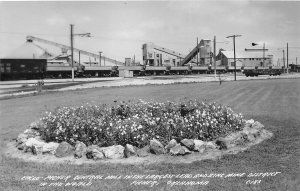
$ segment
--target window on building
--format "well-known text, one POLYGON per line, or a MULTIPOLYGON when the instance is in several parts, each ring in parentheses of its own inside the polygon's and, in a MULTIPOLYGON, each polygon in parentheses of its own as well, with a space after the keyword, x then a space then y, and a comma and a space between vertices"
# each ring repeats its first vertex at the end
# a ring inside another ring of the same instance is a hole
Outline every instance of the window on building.
POLYGON ((3 73, 4 73, 4 65, 1 65, 0 71, 3 73))
POLYGON ((11 64, 10 63, 6 63, 6 69, 5 67, 6 72, 10 73, 11 71, 11 64))

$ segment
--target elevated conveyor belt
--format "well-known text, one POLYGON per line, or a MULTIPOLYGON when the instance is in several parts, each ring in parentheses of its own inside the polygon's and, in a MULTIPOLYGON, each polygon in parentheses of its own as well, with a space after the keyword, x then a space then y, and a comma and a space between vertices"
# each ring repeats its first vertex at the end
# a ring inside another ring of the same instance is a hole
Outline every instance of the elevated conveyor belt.
POLYGON ((181 66, 185 65, 193 59, 197 54, 200 50, 200 45, 197 46, 183 59, 180 63, 181 66))
POLYGON ((173 56, 177 56, 178 58, 182 58, 182 59, 186 56, 182 54, 172 50, 170 50, 166 48, 161 47, 153 44, 154 45, 152 45, 154 49, 165 53, 173 56))
MULTIPOLYGON (((39 38, 32 36, 27 36, 26 39, 30 42, 35 41, 43 43, 57 47, 67 50, 71 50, 71 48, 72 47, 68 46, 54 42, 47 40, 39 38)), ((73 51, 78 52, 87 56, 88 56, 99 59, 99 55, 86 51, 75 48, 73 48, 73 51)), ((109 62, 119 66, 123 66, 124 64, 124 63, 113 59, 102 56, 101 55, 101 59, 104 60, 106 61, 104 62, 109 62)))

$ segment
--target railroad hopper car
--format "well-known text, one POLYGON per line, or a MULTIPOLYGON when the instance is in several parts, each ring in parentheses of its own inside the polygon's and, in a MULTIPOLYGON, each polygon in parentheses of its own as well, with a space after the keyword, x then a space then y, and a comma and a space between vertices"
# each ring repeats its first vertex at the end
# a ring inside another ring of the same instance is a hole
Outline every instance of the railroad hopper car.
POLYGON ((252 77, 260 75, 266 75, 273 76, 280 75, 284 72, 284 68, 280 67, 275 67, 269 66, 268 68, 256 67, 249 68, 251 67, 246 68, 242 68, 242 72, 244 73, 246 77, 252 77))

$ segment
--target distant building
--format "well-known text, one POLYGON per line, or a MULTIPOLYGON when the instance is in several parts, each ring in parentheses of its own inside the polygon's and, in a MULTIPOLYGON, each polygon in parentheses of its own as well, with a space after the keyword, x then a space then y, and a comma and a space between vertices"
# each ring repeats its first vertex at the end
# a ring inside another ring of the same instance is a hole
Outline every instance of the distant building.
POLYGON ((125 66, 130 66, 131 64, 131 58, 125 58, 125 66))
POLYGON ((155 66, 175 66, 179 65, 179 62, 186 56, 182 54, 175 51, 164 48, 156 45, 152 43, 147 43, 142 45, 144 46, 142 47, 143 51, 143 57, 144 65, 155 66))
POLYGON ((211 40, 201 40, 199 43, 199 53, 197 54, 197 46, 195 46, 193 50, 188 53, 190 54, 187 55, 162 47, 156 45, 152 43, 149 43, 143 44, 143 59, 144 65, 155 66, 179 66, 181 61, 182 61, 186 58, 187 59, 189 64, 196 65, 197 63, 197 56, 198 54, 198 64, 201 65, 207 65, 211 64, 211 40), (191 55, 190 57, 188 56, 191 55))
POLYGON ((38 78, 42 78, 44 73, 45 73, 46 69, 47 58, 53 57, 52 55, 42 48, 30 42, 26 42, 26 43, 19 47, 0 59, 0 76, 1 80, 12 79, 23 79, 38 78))
MULTIPOLYGON (((261 52, 253 52, 245 51, 239 52, 241 51, 236 51, 236 67, 243 67, 241 66, 248 67, 254 67, 256 66, 261 67, 265 67, 272 66, 273 62, 273 57, 272 55, 268 55, 263 58, 263 53, 261 52), (264 62, 262 61, 265 60, 264 62)), ((233 67, 234 65, 234 51, 230 51, 220 50, 218 56, 217 54, 216 58, 218 62, 218 65, 225 66, 233 67)))
POLYGON ((211 50, 212 50, 211 44, 211 40, 208 40, 202 39, 199 44, 200 48, 200 57, 199 55, 200 61, 200 65, 210 65, 212 62, 211 50))

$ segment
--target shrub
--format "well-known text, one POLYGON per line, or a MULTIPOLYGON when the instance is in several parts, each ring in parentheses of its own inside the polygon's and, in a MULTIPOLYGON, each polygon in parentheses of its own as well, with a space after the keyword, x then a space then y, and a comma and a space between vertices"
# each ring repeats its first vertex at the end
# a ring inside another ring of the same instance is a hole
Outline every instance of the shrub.
POLYGON ((220 136, 224 136, 232 132, 242 130, 244 123, 242 114, 236 114, 228 107, 213 103, 209 104, 196 100, 186 100, 178 102, 167 102, 163 103, 153 102, 148 102, 140 100, 112 104, 108 105, 103 104, 99 105, 86 105, 78 107, 59 107, 53 112, 48 112, 45 116, 40 119, 40 125, 39 130, 43 139, 48 142, 52 141, 59 142, 66 141, 73 145, 77 140, 83 142, 88 145, 95 144, 102 146, 109 146, 117 144, 123 145, 127 144, 131 144, 140 148, 148 144, 151 139, 155 138, 166 144, 173 138, 179 141, 185 138, 192 139, 198 139, 206 141, 214 140, 220 136))

